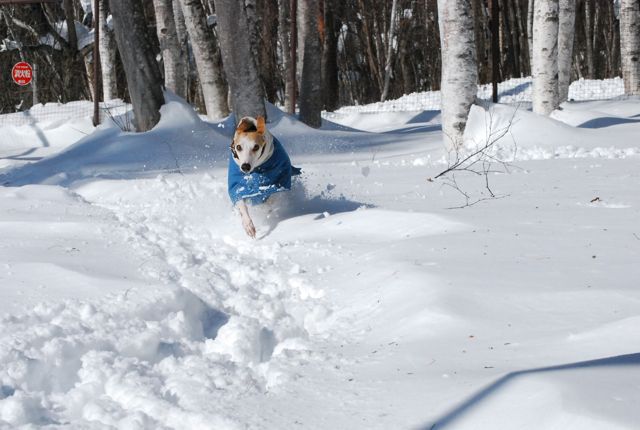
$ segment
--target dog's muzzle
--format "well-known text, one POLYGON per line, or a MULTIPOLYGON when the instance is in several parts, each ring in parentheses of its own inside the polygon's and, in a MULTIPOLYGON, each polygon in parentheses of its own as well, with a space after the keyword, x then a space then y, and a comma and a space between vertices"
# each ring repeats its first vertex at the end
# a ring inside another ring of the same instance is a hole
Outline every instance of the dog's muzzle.
POLYGON ((248 173, 251 169, 251 165, 248 163, 243 163, 241 166, 241 170, 246 173, 248 173))

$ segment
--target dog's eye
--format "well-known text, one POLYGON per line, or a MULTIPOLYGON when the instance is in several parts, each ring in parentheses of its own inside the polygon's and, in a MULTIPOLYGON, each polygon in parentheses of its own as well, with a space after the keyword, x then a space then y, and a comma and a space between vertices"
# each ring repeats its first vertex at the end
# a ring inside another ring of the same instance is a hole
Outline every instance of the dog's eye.
POLYGON ((237 145, 236 148, 237 151, 242 151, 242 147, 239 145, 237 145))
POLYGON ((257 145, 254 145, 253 150, 254 152, 258 150, 259 149, 259 145, 255 144, 257 145))

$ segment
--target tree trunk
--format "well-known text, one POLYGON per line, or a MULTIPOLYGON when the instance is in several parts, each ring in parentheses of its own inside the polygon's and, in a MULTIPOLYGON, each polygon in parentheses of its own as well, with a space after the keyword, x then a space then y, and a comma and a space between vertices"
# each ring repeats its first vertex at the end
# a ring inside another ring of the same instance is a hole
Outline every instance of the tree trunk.
POLYGON ((593 42, 593 15, 592 17, 593 11, 592 4, 591 0, 585 0, 584 3, 585 13, 584 17, 585 17, 584 25, 586 46, 585 47, 586 52, 587 72, 587 79, 595 79, 594 49, 593 42))
POLYGON ((530 69, 533 74, 533 65, 532 67, 533 59, 533 29, 534 7, 535 7, 534 0, 528 0, 527 19, 527 35, 528 41, 529 59, 530 69))
POLYGON ((477 70, 472 10, 470 0, 438 0, 438 9, 442 59, 442 74, 441 83, 442 105, 442 124, 445 143, 449 149, 459 149, 463 144, 463 136, 469 111, 476 98, 477 88, 477 70))
POLYGON ((276 103, 279 84, 278 68, 277 49, 277 42, 278 0, 262 0, 257 3, 257 13, 260 17, 257 23, 259 32, 257 42, 254 42, 258 50, 258 68, 265 90, 265 95, 267 100, 272 103, 276 103))
POLYGON ((548 115, 558 107, 558 23, 559 5, 558 0, 535 1, 533 49, 533 111, 539 114, 548 115))
POLYGON ((323 101, 322 94, 322 84, 320 71, 322 67, 321 39, 319 29, 319 17, 320 15, 319 0, 302 0, 306 4, 304 9, 305 31, 304 50, 303 67, 301 80, 300 99, 300 120, 309 126, 317 128, 321 126, 321 113, 323 101))
POLYGON ((625 90, 625 94, 632 95, 640 95, 640 0, 622 0, 620 8, 620 38, 621 54, 622 72, 625 90))
POLYGON ((156 20, 156 28, 163 62, 165 87, 173 92, 180 97, 186 98, 186 82, 184 78, 185 74, 184 69, 185 65, 186 53, 182 52, 177 33, 173 10, 173 0, 153 0, 156 20))
POLYGON ((67 40, 69 49, 66 51, 67 61, 65 77, 65 85, 70 91, 71 100, 76 100, 81 98, 83 94, 84 80, 85 73, 81 73, 81 69, 84 69, 84 62, 80 55, 78 48, 78 42, 75 24, 75 10, 73 0, 63 0, 63 6, 65 15, 65 19, 67 27, 67 40), (83 75, 83 79, 78 77, 83 75))
POLYGON ((559 0, 559 19, 558 42, 558 90, 559 104, 568 100, 568 92, 571 81, 571 69, 573 54, 576 8, 576 0, 559 0))
POLYGON ((328 111, 333 111, 337 109, 339 105, 339 89, 338 74, 337 51, 337 38, 335 20, 335 15, 337 4, 339 0, 325 0, 324 18, 325 26, 325 30, 324 45, 322 55, 322 81, 324 89, 324 108, 328 111))
POLYGON ((116 70, 115 59, 116 49, 113 31, 107 24, 107 20, 109 13, 108 0, 99 0, 99 44, 101 71, 103 95, 103 100, 108 101, 116 98, 117 91, 116 84, 116 70))
POLYGON ((252 52, 248 37, 249 29, 243 3, 236 0, 215 0, 214 2, 217 14, 219 31, 219 40, 224 68, 230 88, 232 104, 236 122, 244 116, 266 116, 264 100, 264 89, 259 77, 255 60, 252 55, 248 54, 252 52))
POLYGON ((141 0, 110 0, 115 36, 125 72, 129 92, 135 116, 135 123, 137 131, 147 131, 157 124, 160 118, 160 108, 164 102, 161 74, 152 49, 151 43, 148 37, 143 7, 141 0))
POLYGON ((361 38, 363 42, 366 54, 368 65, 371 73, 375 79, 369 78, 377 84, 377 88, 380 94, 382 93, 383 85, 383 80, 378 68, 376 59, 371 42, 374 38, 370 30, 367 15, 367 8, 364 3, 364 0, 359 0, 358 3, 359 7, 359 11, 362 16, 361 20, 362 24, 362 30, 363 34, 361 38))
POLYGON ((295 114, 297 92, 298 88, 297 79, 297 66, 298 58, 297 60, 298 46, 297 48, 298 40, 298 29, 297 10, 298 0, 291 0, 290 5, 290 49, 290 59, 291 63, 290 67, 291 69, 288 75, 287 79, 291 81, 292 89, 288 97, 288 103, 290 107, 289 113, 295 114))
POLYGON ((383 90, 381 96, 381 101, 385 101, 387 97, 389 90, 389 85, 391 77, 392 69, 393 46, 393 42, 395 30, 396 14, 397 4, 397 0, 393 0, 392 5, 389 28, 387 39, 387 51, 385 69, 383 90))
POLYGON ((195 60, 208 118, 213 120, 223 118, 229 114, 225 88, 221 70, 216 60, 217 47, 214 33, 207 25, 204 8, 200 0, 179 0, 181 5, 195 60))
POLYGON ((278 0, 278 37, 281 50, 282 66, 285 87, 283 95, 285 110, 290 113, 294 113, 294 109, 291 105, 292 100, 290 96, 295 89, 295 79, 293 79, 294 74, 291 73, 292 63, 290 39, 291 24, 290 19, 290 4, 291 0, 278 0))
POLYGON ((179 0, 172 0, 173 19, 175 27, 178 47, 177 48, 181 56, 179 60, 182 66, 178 68, 176 72, 180 74, 176 76, 176 81, 181 81, 177 88, 182 87, 182 93, 176 92, 177 95, 189 101, 190 88, 190 72, 193 68, 189 53, 189 38, 181 5, 179 0))

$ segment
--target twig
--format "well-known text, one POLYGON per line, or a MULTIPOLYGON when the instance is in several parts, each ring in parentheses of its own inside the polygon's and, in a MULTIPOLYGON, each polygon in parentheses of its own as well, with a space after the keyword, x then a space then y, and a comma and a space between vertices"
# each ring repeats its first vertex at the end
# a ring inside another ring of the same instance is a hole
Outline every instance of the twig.
POLYGON ((443 185, 453 188, 465 198, 465 205, 448 208, 453 209, 468 207, 486 200, 506 197, 509 195, 497 195, 492 189, 489 178, 490 173, 509 173, 512 165, 494 154, 490 153, 491 148, 501 139, 509 133, 514 141, 514 160, 517 149, 511 130, 517 111, 516 107, 506 126, 493 131, 493 115, 489 110, 488 123, 485 115, 485 128, 486 132, 484 144, 476 146, 475 150, 468 154, 462 155, 463 146, 455 148, 455 155, 450 152, 449 158, 456 157, 449 164, 447 168, 428 180, 433 183, 435 179, 440 179, 443 185), (460 187, 455 176, 456 172, 468 173, 478 176, 484 176, 484 186, 490 197, 484 197, 474 200, 471 195, 460 187), (494 164, 500 165, 502 169, 493 169, 494 164))

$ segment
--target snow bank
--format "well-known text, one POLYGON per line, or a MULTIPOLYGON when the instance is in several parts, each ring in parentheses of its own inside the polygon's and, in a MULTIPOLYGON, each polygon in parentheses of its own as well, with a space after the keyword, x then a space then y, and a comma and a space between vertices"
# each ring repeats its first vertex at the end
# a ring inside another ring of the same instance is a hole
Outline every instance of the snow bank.
POLYGON ((636 101, 629 100, 621 102, 597 102, 598 109, 607 110, 607 105, 628 106, 624 110, 627 116, 623 117, 603 112, 591 111, 585 106, 578 110, 573 103, 565 103, 562 110, 555 111, 550 117, 535 114, 529 111, 505 105, 489 105, 486 109, 476 105, 472 106, 465 134, 465 139, 469 148, 477 148, 495 140, 495 147, 491 150, 502 159, 507 161, 520 160, 558 158, 617 158, 640 155, 640 149, 633 143, 637 130, 635 115, 640 114, 636 101), (612 130, 611 125, 619 125, 612 130))

